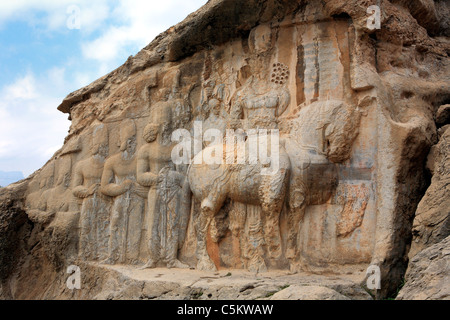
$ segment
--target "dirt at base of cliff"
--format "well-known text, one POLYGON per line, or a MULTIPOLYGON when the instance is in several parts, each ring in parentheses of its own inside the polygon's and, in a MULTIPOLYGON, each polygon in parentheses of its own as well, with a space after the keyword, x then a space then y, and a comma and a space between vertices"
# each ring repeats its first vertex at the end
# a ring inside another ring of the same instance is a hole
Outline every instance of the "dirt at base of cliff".
MULTIPOLYGON (((44 275, 37 280, 40 284, 40 293, 35 292, 24 285, 23 281, 26 276, 17 274, 9 280, 10 293, 6 294, 0 290, 0 298, 26 300, 31 299, 54 300, 372 300, 371 295, 359 284, 364 281, 364 273, 353 275, 317 275, 304 273, 292 274, 286 271, 278 271, 256 274, 240 270, 221 270, 217 272, 202 272, 194 270, 172 269, 148 269, 142 270, 137 267, 121 265, 112 266, 93 263, 80 263, 79 269, 80 283, 76 282, 77 272, 69 273, 65 270, 44 275), (54 279, 48 282, 44 279, 54 279)), ((76 271, 76 267, 71 270, 76 271)))

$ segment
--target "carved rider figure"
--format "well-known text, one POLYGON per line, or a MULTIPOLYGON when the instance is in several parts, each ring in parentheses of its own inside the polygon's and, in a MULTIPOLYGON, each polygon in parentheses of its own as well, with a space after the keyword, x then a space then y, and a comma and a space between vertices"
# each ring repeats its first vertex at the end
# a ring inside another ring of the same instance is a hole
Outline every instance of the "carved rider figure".
POLYGON ((262 83, 256 83, 255 77, 250 77, 241 89, 236 93, 231 110, 231 117, 235 119, 245 119, 244 122, 245 129, 274 129, 278 127, 278 117, 282 115, 286 110, 290 103, 290 93, 286 86, 289 75, 289 71, 287 67, 280 63, 275 63, 272 70, 271 79, 268 84, 262 83))

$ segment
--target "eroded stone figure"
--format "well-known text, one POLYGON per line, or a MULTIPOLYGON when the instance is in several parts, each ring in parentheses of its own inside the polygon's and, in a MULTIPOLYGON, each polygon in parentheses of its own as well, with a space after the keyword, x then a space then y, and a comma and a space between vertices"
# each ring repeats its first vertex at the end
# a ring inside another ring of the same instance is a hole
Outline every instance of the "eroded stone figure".
POLYGON ((258 81, 253 75, 248 79, 242 88, 237 91, 233 100, 231 110, 231 116, 238 119, 243 119, 244 129, 274 129, 278 128, 278 117, 284 113, 290 104, 290 94, 287 85, 289 77, 289 71, 287 67, 280 63, 275 63, 272 68, 272 72, 269 80, 265 81, 258 81))
POLYGON ((55 162, 49 162, 38 174, 39 179, 33 180, 30 184, 30 194, 27 196, 25 204, 29 218, 35 223, 40 223, 44 224, 48 222, 53 218, 54 212, 47 213, 46 211, 47 204, 47 200, 49 195, 49 191, 53 186, 55 166, 55 162))
POLYGON ((106 158, 108 155, 108 148, 109 144, 107 127, 103 124, 93 127, 92 136, 91 157, 78 163, 75 169, 73 184, 73 193, 77 198, 82 199, 82 203, 79 222, 80 232, 79 253, 82 258, 89 260, 103 260, 107 258, 107 253, 109 233, 108 231, 109 223, 109 209, 110 211, 109 199, 100 192, 101 179, 106 158))
POLYGON ((133 120, 127 119, 122 122, 120 126, 120 152, 107 160, 104 167, 101 183, 101 192, 105 195, 114 198, 111 211, 110 224, 110 234, 108 248, 108 257, 104 262, 109 264, 118 263, 123 263, 138 264, 139 262, 142 223, 145 204, 144 198, 148 192, 136 182, 136 171, 137 159, 136 150, 137 146, 136 141, 136 126, 133 120))
POLYGON ((70 189, 70 183, 72 175, 72 160, 70 156, 64 155, 54 160, 54 178, 55 184, 53 188, 44 192, 39 205, 40 210, 36 212, 39 215, 37 219, 46 226, 41 236, 46 255, 51 262, 57 269, 62 267, 65 262, 70 262, 76 260, 77 252, 78 237, 77 230, 77 224, 79 217, 79 210, 77 202, 70 189))
MULTIPOLYGON (((207 102, 207 108, 209 116, 208 116, 203 125, 203 134, 205 135, 206 131, 213 129, 221 133, 222 136, 225 136, 226 131, 228 123, 227 122, 227 115, 224 110, 223 97, 224 93, 223 92, 224 88, 222 84, 214 95, 210 96, 207 102)), ((210 144, 204 141, 204 148, 210 144)), ((213 143, 217 141, 212 141, 213 143)))
MULTIPOLYGON (((197 235, 198 239, 197 252, 198 263, 197 268, 201 270, 214 270, 216 267, 209 257, 206 248, 206 234, 212 219, 218 212, 227 198, 244 204, 260 206, 264 217, 264 235, 268 253, 272 265, 276 265, 282 254, 279 220, 280 214, 283 207, 289 176, 290 163, 287 154, 281 145, 276 151, 267 146, 267 154, 279 155, 279 165, 272 174, 265 175, 261 173, 264 168, 271 167, 273 163, 263 163, 260 158, 257 164, 252 164, 249 160, 249 150, 258 137, 259 131, 254 131, 253 136, 249 136, 242 149, 237 146, 232 151, 232 158, 240 156, 235 154, 244 152, 245 164, 236 163, 228 164, 225 155, 221 165, 199 165, 199 160, 210 154, 212 146, 208 147, 195 157, 189 171, 189 180, 194 196, 201 201, 201 211, 197 223, 197 235)), ((257 86, 252 76, 247 82, 236 94, 232 100, 231 117, 240 122, 244 129, 277 129, 277 118, 284 112, 289 104, 290 96, 285 86, 288 73, 281 64, 275 64, 271 83, 261 88, 257 86)), ((265 271, 266 267, 259 247, 254 253, 256 257, 251 259, 250 269, 258 271, 265 271)), ((252 236, 257 233, 260 226, 257 209, 251 208, 252 236)))
MULTIPOLYGON (((212 270, 216 268, 208 256, 206 248, 206 233, 212 217, 218 212, 227 198, 249 205, 260 205, 265 218, 264 236, 269 256, 275 262, 279 260, 282 252, 279 228, 279 216, 286 197, 289 206, 288 221, 288 238, 286 256, 291 261, 291 268, 295 269, 295 262, 298 257, 297 237, 300 223, 307 205, 322 204, 328 200, 337 184, 337 171, 333 164, 347 160, 350 156, 351 147, 357 136, 361 115, 357 108, 340 101, 321 101, 304 108, 293 122, 293 130, 285 139, 286 152, 280 146, 280 169, 276 175, 261 176, 261 166, 219 165, 215 166, 203 165, 190 165, 189 180, 194 196, 201 201, 201 212, 199 216, 197 232, 198 240, 198 268, 202 270, 212 270), (317 185, 308 185, 307 178, 315 169, 330 172, 320 178, 317 185), (289 182, 289 189, 285 186, 289 182)), ((257 238, 258 219, 257 212, 253 207, 251 213, 249 235, 257 238)), ((254 249, 254 264, 249 267, 261 271, 265 269, 258 256, 258 248, 254 249)), ((195 157, 200 157, 208 148, 195 157)), ((239 228, 234 227, 238 232, 239 228)))
POLYGON ((338 184, 338 172, 335 164, 343 162, 350 158, 353 143, 358 135, 361 116, 361 111, 345 102, 336 100, 324 101, 318 101, 303 107, 292 121, 292 130, 285 139, 285 146, 291 162, 291 171, 288 203, 289 207, 286 257, 290 262, 292 271, 297 269, 296 265, 298 258, 298 237, 299 225, 304 216, 306 207, 310 205, 317 205, 326 203, 330 199, 338 184), (315 177, 312 182, 310 177, 315 177))
POLYGON ((66 212, 70 210, 77 211, 77 205, 73 196, 69 189, 72 171, 72 162, 69 156, 59 157, 56 161, 54 169, 55 170, 54 177, 55 184, 53 188, 45 191, 40 200, 39 209, 49 214, 55 214, 58 212, 66 212))
POLYGON ((170 268, 188 268, 188 266, 177 259, 178 251, 184 241, 191 206, 190 201, 190 189, 185 176, 177 170, 171 159, 171 154, 174 144, 169 140, 172 131, 171 124, 171 113, 169 109, 163 109, 156 117, 155 121, 147 125, 144 131, 144 140, 148 143, 139 150, 137 169, 138 181, 142 186, 151 188, 148 194, 148 213, 147 217, 148 233, 148 242, 150 257, 144 268, 154 268, 161 262, 170 268))

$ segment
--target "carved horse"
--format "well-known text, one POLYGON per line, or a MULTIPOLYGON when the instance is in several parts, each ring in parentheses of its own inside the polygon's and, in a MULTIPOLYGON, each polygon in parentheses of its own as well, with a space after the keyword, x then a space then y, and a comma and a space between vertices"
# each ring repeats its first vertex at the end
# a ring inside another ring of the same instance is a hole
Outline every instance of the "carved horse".
MULTIPOLYGON (((196 223, 197 239, 197 269, 202 270, 216 270, 215 266, 208 254, 206 244, 207 232, 212 219, 219 211, 227 199, 245 204, 260 205, 265 218, 264 235, 270 259, 275 260, 280 258, 282 254, 279 221, 280 214, 287 199, 288 200, 289 216, 288 246, 286 256, 292 261, 296 255, 298 227, 306 205, 326 202, 331 195, 330 191, 337 185, 332 178, 337 182, 337 170, 333 169, 333 163, 343 162, 349 158, 353 143, 357 136, 361 116, 359 110, 340 101, 325 101, 314 103, 301 109, 295 119, 291 121, 291 132, 280 146, 279 155, 279 171, 268 175, 261 174, 264 167, 261 163, 255 164, 227 164, 225 151, 222 164, 212 165, 201 162, 205 155, 211 154, 211 145, 195 156, 187 174, 194 197, 201 202, 201 210, 196 223), (309 172, 319 169, 325 170, 331 179, 324 178, 316 183, 324 189, 319 191, 322 195, 313 194, 318 188, 310 188, 307 181, 309 172)), ((246 152, 249 146, 247 140, 246 152)))
POLYGON ((361 117, 360 109, 337 100, 315 102, 300 109, 290 124, 291 130, 284 140, 284 144, 289 156, 291 164, 291 172, 287 202, 288 206, 288 231, 286 255, 290 262, 291 270, 295 270, 294 264, 298 257, 298 237, 299 226, 308 205, 318 205, 326 203, 332 196, 338 185, 338 163, 343 163, 351 157, 352 146, 358 135, 361 117))

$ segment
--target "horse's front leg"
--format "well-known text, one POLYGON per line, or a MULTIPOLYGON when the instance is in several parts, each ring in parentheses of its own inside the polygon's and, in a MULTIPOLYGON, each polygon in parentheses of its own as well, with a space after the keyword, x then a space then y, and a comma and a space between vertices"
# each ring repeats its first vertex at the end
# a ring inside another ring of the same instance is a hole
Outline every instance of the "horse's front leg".
POLYGON ((211 195, 202 201, 201 206, 201 211, 197 220, 196 226, 197 238, 197 269, 204 271, 213 271, 217 270, 216 266, 211 259, 207 251, 207 233, 212 220, 217 212, 219 211, 222 205, 224 200, 218 195, 211 195))
POLYGON ((302 185, 298 189, 291 186, 290 195, 288 215, 288 232, 286 253, 286 257, 290 263, 290 267, 291 271, 296 272, 298 268, 298 257, 300 250, 298 240, 298 236, 300 228, 300 224, 304 217, 306 209, 306 199, 305 190, 302 185))
POLYGON ((286 257, 290 262, 291 267, 291 271, 295 271, 296 267, 296 262, 298 259, 299 252, 300 250, 298 240, 298 236, 300 227, 300 223, 303 219, 305 212, 305 207, 290 211, 288 217, 288 227, 289 225, 287 244, 286 257))

